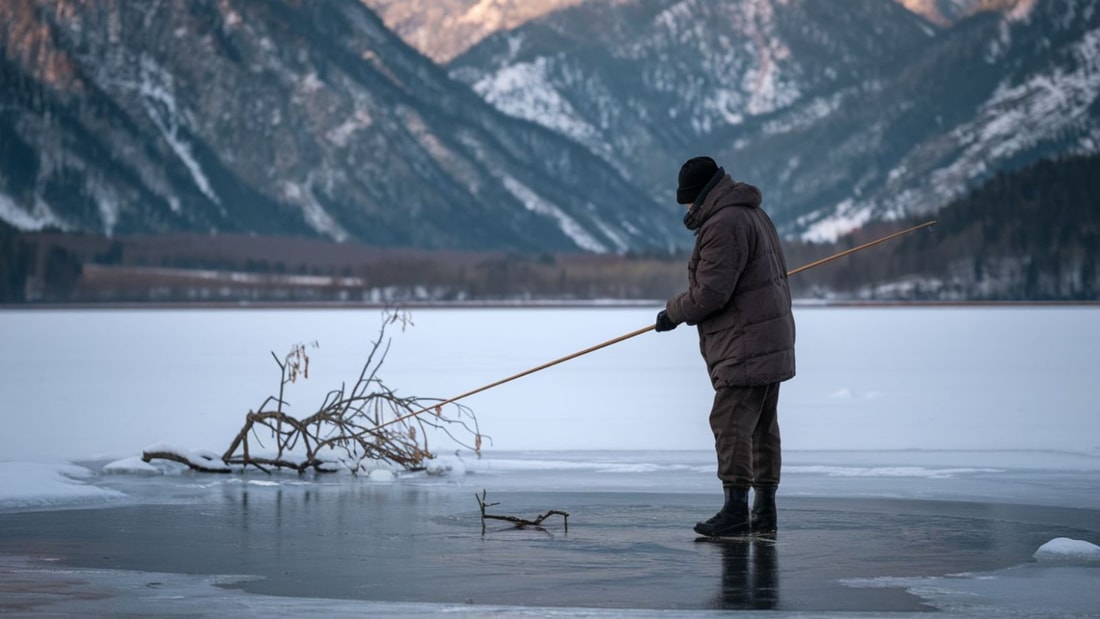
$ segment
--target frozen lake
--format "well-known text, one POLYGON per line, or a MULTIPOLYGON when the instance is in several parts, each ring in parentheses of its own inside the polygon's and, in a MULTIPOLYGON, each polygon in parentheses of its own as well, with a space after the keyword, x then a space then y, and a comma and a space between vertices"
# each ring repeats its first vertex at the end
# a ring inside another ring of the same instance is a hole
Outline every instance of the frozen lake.
MULTIPOLYGON (((0 311, 6 353, 0 360, 0 404, 6 431, 0 433, 0 609, 28 613, 152 614, 294 616, 310 612, 344 615, 567 616, 704 616, 718 609, 768 609, 789 615, 869 612, 901 617, 938 608, 945 616, 1089 616, 1100 604, 1100 423, 1093 386, 1100 363, 1098 308, 798 308, 798 377, 784 385, 780 405, 785 454, 779 541, 718 547, 693 543, 689 525, 712 514, 719 494, 706 418, 712 396, 692 328, 646 334, 464 400, 493 441, 481 460, 436 441, 432 445, 457 468, 452 476, 403 475, 388 483, 344 476, 199 475, 162 466, 168 475, 104 474, 103 465, 159 442, 221 452, 240 428, 244 415, 277 389, 278 370, 269 353, 314 340, 309 380, 291 386, 292 411, 307 413, 340 381, 354 382, 382 317, 376 310, 0 311), (545 532, 492 528, 482 537, 473 493, 486 489, 500 512, 529 516, 551 508, 571 511, 570 530, 551 520, 545 532)), ((658 308, 428 309, 413 312, 413 328, 389 331, 394 341, 381 376, 402 394, 446 398, 648 325, 658 308)))
MULTIPOLYGON (((798 376, 783 385, 780 414, 786 450, 1051 450, 1100 454, 1100 419, 1095 388, 1100 369, 1100 308, 796 308, 798 376)), ((0 402, 8 430, 0 435, 0 459, 109 458, 134 455, 156 441, 221 452, 243 423, 244 415, 277 390, 278 370, 269 353, 283 355, 294 344, 316 341, 309 380, 295 384, 288 395, 293 411, 308 413, 341 381, 353 382, 382 321, 377 310, 136 310, 132 311, 0 311, 5 354, 0 357, 0 402)), ((506 450, 706 449, 712 444, 706 420, 712 394, 691 327, 667 333, 651 332, 467 399, 495 448, 506 450)), ((657 308, 594 309, 428 309, 413 311, 414 326, 402 331, 391 328, 392 347, 381 373, 386 383, 405 395, 448 398, 651 324, 657 308)))

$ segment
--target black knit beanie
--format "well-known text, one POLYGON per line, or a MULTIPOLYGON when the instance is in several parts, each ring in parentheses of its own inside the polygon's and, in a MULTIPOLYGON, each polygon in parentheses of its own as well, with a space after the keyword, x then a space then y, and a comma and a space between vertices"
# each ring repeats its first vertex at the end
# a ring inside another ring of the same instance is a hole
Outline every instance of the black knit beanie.
POLYGON ((718 167, 715 161, 709 157, 703 156, 690 159, 683 164, 680 170, 678 179, 677 202, 681 204, 689 204, 694 202, 699 194, 718 171, 718 167))

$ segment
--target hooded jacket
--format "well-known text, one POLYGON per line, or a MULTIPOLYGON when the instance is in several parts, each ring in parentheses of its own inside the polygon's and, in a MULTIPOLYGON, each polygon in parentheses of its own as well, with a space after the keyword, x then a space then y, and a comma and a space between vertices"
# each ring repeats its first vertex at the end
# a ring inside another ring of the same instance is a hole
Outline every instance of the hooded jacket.
POLYGON ((755 186, 735 181, 721 169, 685 216, 685 225, 697 235, 689 266, 689 285, 687 291, 669 300, 666 306, 667 315, 673 322, 697 325, 701 351, 714 387, 765 385, 790 379, 795 375, 795 326, 792 313, 786 263, 774 224, 761 208, 761 193, 755 186))

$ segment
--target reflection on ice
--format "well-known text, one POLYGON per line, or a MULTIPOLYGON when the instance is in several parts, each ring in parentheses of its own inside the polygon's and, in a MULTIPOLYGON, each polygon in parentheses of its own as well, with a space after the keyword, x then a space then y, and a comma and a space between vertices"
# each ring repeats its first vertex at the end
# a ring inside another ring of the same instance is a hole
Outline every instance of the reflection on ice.
POLYGON ((779 568, 775 541, 768 539, 746 539, 715 542, 721 549, 721 558, 722 566, 719 593, 715 596, 713 608, 725 610, 773 610, 780 607, 780 591, 779 568))

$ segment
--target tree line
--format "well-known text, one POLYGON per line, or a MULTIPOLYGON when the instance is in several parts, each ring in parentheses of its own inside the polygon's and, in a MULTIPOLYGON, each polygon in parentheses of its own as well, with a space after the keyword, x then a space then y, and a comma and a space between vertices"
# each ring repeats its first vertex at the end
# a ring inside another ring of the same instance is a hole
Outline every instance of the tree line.
MULTIPOLYGON (((0 303, 248 301, 330 301, 398 303, 408 301, 660 300, 684 289, 687 254, 656 253, 616 255, 384 250, 362 246, 292 238, 179 235, 111 238, 50 232, 24 233, 0 222, 0 303), (253 276, 198 277, 199 271, 253 276)), ((997 175, 964 198, 934 214, 939 223, 933 232, 920 232, 798 275, 790 281, 795 297, 832 300, 927 301, 1100 301, 1100 155, 1039 162, 1016 172, 997 175)), ((919 222, 878 222, 829 244, 784 242, 791 269, 919 222)))

